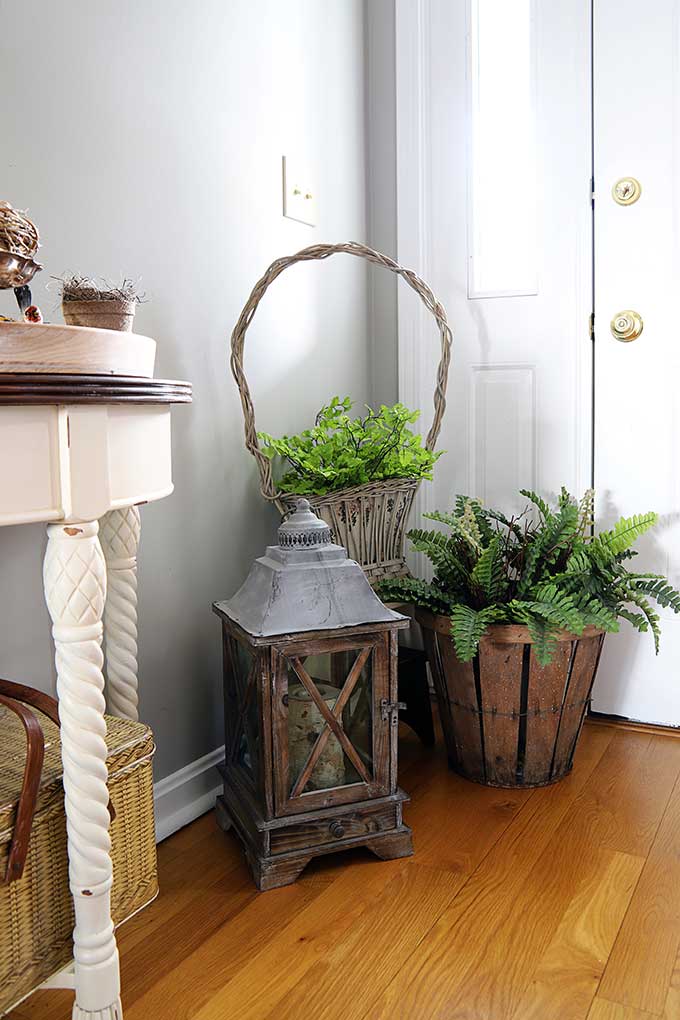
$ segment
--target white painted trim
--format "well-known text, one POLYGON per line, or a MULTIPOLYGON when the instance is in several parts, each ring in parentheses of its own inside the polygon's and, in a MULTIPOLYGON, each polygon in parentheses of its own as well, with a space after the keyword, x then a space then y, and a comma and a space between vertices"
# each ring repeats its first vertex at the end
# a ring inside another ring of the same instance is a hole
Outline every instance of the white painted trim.
POLYGON ((216 796, 221 791, 221 781, 215 766, 224 760, 225 749, 223 745, 154 784, 154 796, 157 842, 160 842, 213 808, 216 796))
MULTIPOLYGON (((430 167, 430 86, 428 58, 430 26, 428 0, 396 0, 395 44, 396 48, 396 142, 397 164, 397 255, 399 263, 413 269, 427 282, 429 277, 430 167)), ((432 329, 431 316, 422 303, 414 300, 410 290, 399 287, 398 292, 398 373, 399 399, 411 408, 420 408, 424 383, 421 352, 426 329, 432 329)), ((411 522, 416 525, 424 512, 434 509, 432 486, 426 482, 418 487, 411 522)), ((423 555, 410 553, 407 558, 412 569, 420 576, 426 576, 428 567, 423 555)), ((431 407, 423 407, 423 433, 429 429, 431 407)))

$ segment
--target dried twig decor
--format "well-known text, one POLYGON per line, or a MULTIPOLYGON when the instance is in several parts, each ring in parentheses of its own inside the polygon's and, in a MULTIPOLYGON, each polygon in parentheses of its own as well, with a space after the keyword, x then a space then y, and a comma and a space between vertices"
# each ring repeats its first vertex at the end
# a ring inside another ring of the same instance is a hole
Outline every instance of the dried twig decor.
POLYGON ((124 278, 119 286, 115 286, 103 279, 98 280, 77 274, 63 277, 52 277, 57 281, 61 291, 61 298, 63 302, 78 301, 122 301, 140 303, 145 299, 145 295, 139 292, 136 285, 132 280, 124 278))

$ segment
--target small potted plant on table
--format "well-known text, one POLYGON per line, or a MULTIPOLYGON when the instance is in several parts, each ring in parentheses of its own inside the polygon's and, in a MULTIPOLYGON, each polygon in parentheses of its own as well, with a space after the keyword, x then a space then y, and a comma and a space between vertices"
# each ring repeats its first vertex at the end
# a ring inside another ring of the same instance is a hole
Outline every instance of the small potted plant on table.
POLYGON ((611 529, 592 535, 593 494, 589 490, 579 503, 563 489, 555 509, 534 493, 522 490, 532 507, 512 519, 467 497, 458 497, 453 512, 424 515, 448 529, 408 532, 415 549, 428 555, 435 572, 431 583, 409 577, 383 582, 377 590, 383 599, 414 602, 423 634, 438 699, 450 766, 465 777, 491 786, 530 787, 556 782, 571 770, 577 742, 590 699, 605 634, 617 631, 622 618, 641 631, 651 631, 658 651, 660 620, 649 600, 680 613, 680 595, 662 575, 630 572, 626 564, 637 554, 630 547, 658 519, 653 512, 622 519, 611 529))
POLYGON ((64 320, 68 325, 110 329, 131 333, 137 304, 143 299, 132 280, 124 279, 118 287, 103 281, 98 281, 76 274, 59 280, 64 320))

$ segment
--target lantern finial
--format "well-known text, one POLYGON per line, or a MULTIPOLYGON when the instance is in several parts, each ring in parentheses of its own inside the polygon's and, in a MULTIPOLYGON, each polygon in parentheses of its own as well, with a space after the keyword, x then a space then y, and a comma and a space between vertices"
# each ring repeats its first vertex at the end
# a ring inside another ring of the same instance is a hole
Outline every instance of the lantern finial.
POLYGON ((316 546, 330 544, 332 540, 331 530, 327 524, 314 514, 307 499, 302 498, 297 501, 295 510, 280 527, 278 531, 279 546, 286 548, 312 548, 316 546))

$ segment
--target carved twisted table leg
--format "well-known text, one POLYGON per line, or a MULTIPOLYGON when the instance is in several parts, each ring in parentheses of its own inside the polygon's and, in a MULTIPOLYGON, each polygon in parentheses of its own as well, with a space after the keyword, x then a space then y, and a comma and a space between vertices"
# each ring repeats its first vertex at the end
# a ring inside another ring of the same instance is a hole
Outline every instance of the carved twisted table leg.
POLYGON ((72 1020, 122 1020, 118 954, 111 917, 110 894, 112 883, 109 825, 103 681, 102 618, 106 594, 106 572, 96 522, 70 525, 50 525, 43 573, 46 600, 52 620, 55 645, 68 839, 70 885, 75 905, 74 955, 76 1000, 73 1009, 72 1020))
POLYGON ((137 552, 141 526, 139 510, 136 505, 108 512, 100 521, 100 539, 107 566, 107 597, 104 614, 107 688, 108 703, 111 714, 134 720, 138 720, 137 641, 137 552))

